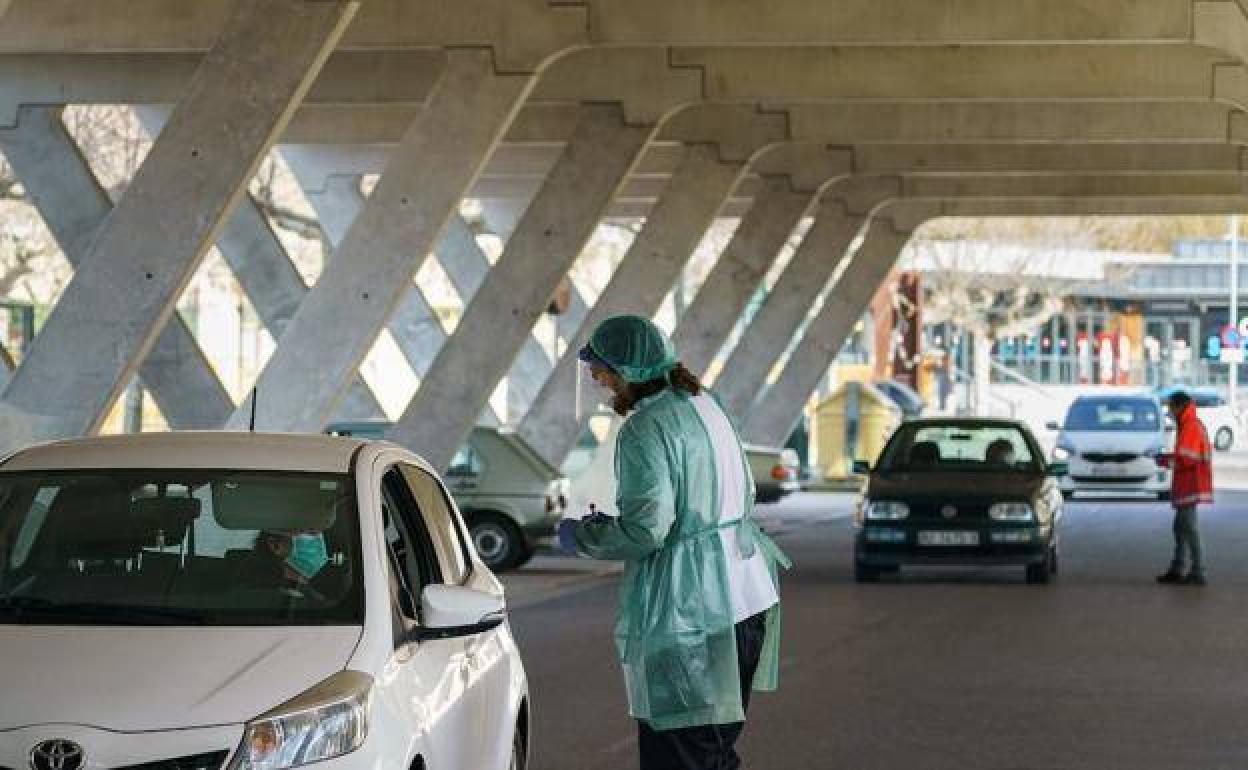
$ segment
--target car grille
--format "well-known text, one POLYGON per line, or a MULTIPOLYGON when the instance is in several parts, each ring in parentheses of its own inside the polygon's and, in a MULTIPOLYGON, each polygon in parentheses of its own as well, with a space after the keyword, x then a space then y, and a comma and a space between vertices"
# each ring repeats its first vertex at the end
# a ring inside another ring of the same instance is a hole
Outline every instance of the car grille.
POLYGON ((115 770, 220 770, 229 753, 227 750, 205 753, 121 767, 115 770))
POLYGON ((1148 480, 1149 476, 1086 476, 1076 475, 1071 477, 1076 483, 1107 484, 1137 484, 1142 483, 1148 480))
MULTIPOLYGON (((115 768, 115 770, 220 770, 230 751, 221 751, 205 753, 115 768)), ((11 768, 0 766, 0 770, 14 770, 11 768)))
POLYGON ((1081 455, 1085 460, 1090 462, 1103 463, 1125 463, 1134 461, 1140 456, 1138 453, 1122 452, 1086 452, 1081 455))
POLYGON ((928 520, 945 522, 975 520, 987 520, 989 505, 984 503, 954 503, 942 501, 938 502, 913 502, 908 504, 910 509, 910 520, 928 520), (940 512, 947 505, 952 505, 956 510, 956 516, 951 519, 946 519, 940 512))

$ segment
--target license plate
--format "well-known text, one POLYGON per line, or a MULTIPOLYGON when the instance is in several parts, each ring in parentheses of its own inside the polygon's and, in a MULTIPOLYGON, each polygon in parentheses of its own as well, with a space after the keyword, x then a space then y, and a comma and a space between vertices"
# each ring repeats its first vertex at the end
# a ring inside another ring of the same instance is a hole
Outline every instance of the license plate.
POLYGON ((918 536, 918 543, 922 546, 977 546, 979 542, 979 533, 971 531, 919 531, 918 536))
POLYGON ((1126 475, 1128 469, 1126 465, 1114 463, 1115 464, 1101 464, 1093 466, 1093 475, 1104 477, 1118 477, 1126 475))

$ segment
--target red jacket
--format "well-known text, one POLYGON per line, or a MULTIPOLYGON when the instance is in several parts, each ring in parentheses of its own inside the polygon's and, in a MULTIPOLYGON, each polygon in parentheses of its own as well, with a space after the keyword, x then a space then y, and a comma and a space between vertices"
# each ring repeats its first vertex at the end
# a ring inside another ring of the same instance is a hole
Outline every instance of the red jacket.
POLYGON ((1171 500, 1174 506, 1213 503, 1212 451, 1205 427, 1198 417, 1195 405, 1189 403, 1177 418, 1177 431, 1174 454, 1168 458, 1168 465, 1173 469, 1171 500))

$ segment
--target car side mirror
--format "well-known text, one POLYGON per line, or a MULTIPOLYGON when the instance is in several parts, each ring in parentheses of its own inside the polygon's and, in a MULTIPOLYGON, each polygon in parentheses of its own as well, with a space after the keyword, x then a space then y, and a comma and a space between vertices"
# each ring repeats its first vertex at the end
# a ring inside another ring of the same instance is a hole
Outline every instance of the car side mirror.
POLYGON ((869 475, 872 469, 871 465, 868 461, 860 460, 855 460, 852 465, 852 472, 857 475, 869 475))
POLYGON ((1060 426, 1058 422, 1054 420, 1050 420, 1045 423, 1046 429, 1050 431, 1060 431, 1060 426))
POLYGON ((502 597, 461 586, 437 584, 426 586, 421 595, 422 625, 412 630, 406 639, 414 642, 450 639, 477 635, 497 628, 505 619, 505 604, 502 597))
POLYGON ((1057 477, 1067 476, 1069 472, 1069 463, 1062 461, 1048 463, 1046 470, 1047 475, 1057 477))

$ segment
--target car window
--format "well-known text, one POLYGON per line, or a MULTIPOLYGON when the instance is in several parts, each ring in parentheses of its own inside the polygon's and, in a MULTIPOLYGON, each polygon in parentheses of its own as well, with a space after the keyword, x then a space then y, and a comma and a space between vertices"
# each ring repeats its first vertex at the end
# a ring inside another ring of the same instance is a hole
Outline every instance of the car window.
POLYGON ((354 490, 348 475, 279 473, 225 470, 126 470, 0 473, 0 623, 133 624, 278 625, 356 624, 362 622, 362 568, 354 490))
POLYGON ((1204 408, 1216 407, 1221 406, 1225 403, 1221 397, 1215 393, 1197 393, 1191 396, 1197 407, 1204 408))
POLYGON ((1069 409, 1065 424, 1066 431, 1136 432, 1157 432, 1161 425, 1161 414, 1158 406, 1154 401, 1140 398, 1077 399, 1069 409))
POLYGON ((481 476, 484 471, 484 464, 480 453, 470 444, 466 444, 453 455, 447 475, 456 477, 473 476, 481 476))
POLYGON ((425 586, 442 582, 442 573, 434 546, 419 510, 416 500, 398 466, 390 468, 384 475, 382 482, 382 506, 383 524, 392 570, 399 585, 399 607, 405 616, 418 621, 420 596, 425 586))
POLYGON ((400 467, 429 533, 440 565, 444 582, 458 584, 465 580, 468 574, 468 562, 458 523, 440 482, 426 471, 411 465, 403 464, 400 467))
POLYGON ((944 423, 926 424, 908 423, 899 428, 886 447, 878 465, 884 471, 900 470, 915 471, 941 470, 1020 471, 1034 472, 1038 466, 1032 446, 1019 428, 1007 425, 964 423, 944 423))

